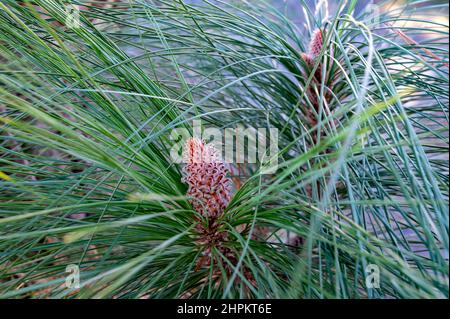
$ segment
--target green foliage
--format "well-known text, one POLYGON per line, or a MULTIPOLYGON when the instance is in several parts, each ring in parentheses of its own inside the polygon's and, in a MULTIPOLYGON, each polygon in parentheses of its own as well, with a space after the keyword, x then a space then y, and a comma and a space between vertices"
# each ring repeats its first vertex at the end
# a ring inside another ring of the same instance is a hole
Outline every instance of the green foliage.
POLYGON ((339 1, 333 15, 323 22, 323 15, 301 1, 306 13, 301 27, 264 1, 203 1, 195 6, 183 1, 121 1, 111 7, 88 5, 81 12, 81 28, 67 28, 64 3, 77 1, 36 0, 30 1, 0 0, 0 297, 109 298, 449 298, 448 138, 448 28, 432 17, 448 13, 448 4, 435 4, 429 1, 410 1, 399 8, 381 11, 375 24, 354 10, 357 1, 339 1), (279 129, 278 171, 264 175, 264 167, 245 168, 246 179, 234 195, 220 225, 230 235, 229 248, 239 257, 236 264, 221 255, 223 264, 197 269, 196 264, 203 251, 196 245, 195 214, 185 196, 186 186, 181 181, 181 167, 170 159, 171 131, 176 128, 191 128, 193 119, 201 119, 205 125, 223 128, 239 125, 279 129), (314 29, 324 29, 324 43, 320 60, 311 68, 301 59, 314 29), (65 288, 66 265, 80 265, 81 288, 74 290, 65 288), (380 268, 380 289, 366 288, 366 267, 372 263, 380 268), (286 234, 304 239, 300 247, 286 241, 286 234), (224 264, 234 269, 229 277, 224 270, 224 264), (249 270, 255 283, 250 282, 243 269, 249 270), (317 112, 309 92, 317 96, 317 112), (222 278, 213 277, 214 267, 218 268, 222 278), (312 125, 307 116, 318 119, 312 125))

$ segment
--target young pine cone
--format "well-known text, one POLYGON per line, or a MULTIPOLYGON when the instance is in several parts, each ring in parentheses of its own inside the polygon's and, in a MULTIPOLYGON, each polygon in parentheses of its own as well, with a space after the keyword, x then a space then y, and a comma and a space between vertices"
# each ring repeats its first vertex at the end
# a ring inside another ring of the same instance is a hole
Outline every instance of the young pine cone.
POLYGON ((313 33, 310 41, 308 51, 307 53, 303 53, 301 54, 303 59, 306 63, 308 66, 312 67, 316 61, 320 56, 322 50, 323 44, 323 33, 321 29, 316 29, 313 33))
POLYGON ((231 194, 231 180, 227 177, 228 169, 222 161, 213 145, 205 145, 203 141, 197 138, 191 138, 186 142, 183 154, 185 165, 183 169, 184 176, 182 181, 188 184, 188 190, 187 194, 194 209, 196 211, 202 215, 211 219, 215 219, 222 215, 230 200, 231 194))

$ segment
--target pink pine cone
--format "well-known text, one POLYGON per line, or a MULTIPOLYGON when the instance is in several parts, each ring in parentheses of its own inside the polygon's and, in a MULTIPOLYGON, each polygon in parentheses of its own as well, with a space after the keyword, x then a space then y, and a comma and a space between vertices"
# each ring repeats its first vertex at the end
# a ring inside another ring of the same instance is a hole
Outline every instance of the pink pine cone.
POLYGON ((184 160, 186 164, 183 170, 184 176, 182 181, 188 184, 188 190, 187 194, 195 211, 207 217, 216 218, 220 216, 228 205, 231 195, 231 180, 227 177, 228 169, 220 159, 214 146, 210 145, 205 145, 202 140, 195 138, 191 138, 186 142, 183 154, 184 160))
POLYGON ((323 37, 322 30, 320 29, 316 29, 313 33, 310 41, 308 55, 313 59, 317 59, 320 55, 323 45, 323 37))

